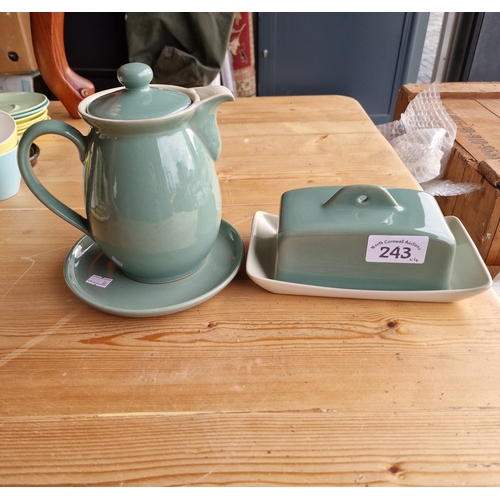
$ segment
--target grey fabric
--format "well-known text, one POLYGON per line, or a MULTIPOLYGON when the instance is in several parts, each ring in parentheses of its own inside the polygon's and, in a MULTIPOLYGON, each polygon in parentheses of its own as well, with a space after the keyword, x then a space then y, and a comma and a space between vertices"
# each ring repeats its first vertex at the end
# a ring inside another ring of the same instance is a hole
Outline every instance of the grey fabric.
POLYGON ((126 30, 129 58, 129 62, 144 62, 153 68, 154 76, 153 83, 171 84, 189 87, 209 85, 219 73, 225 58, 234 17, 234 13, 127 13, 126 30))

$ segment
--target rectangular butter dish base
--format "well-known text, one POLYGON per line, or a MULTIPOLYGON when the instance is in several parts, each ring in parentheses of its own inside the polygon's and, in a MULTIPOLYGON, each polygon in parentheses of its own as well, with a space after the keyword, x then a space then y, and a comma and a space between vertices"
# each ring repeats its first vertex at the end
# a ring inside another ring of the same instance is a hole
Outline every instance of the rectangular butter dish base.
POLYGON ((473 242, 459 219, 453 216, 444 217, 456 241, 456 252, 452 267, 449 288, 440 290, 367 290, 351 288, 337 288, 281 281, 275 279, 274 275, 276 264, 276 251, 279 222, 278 216, 259 211, 254 214, 246 265, 246 271, 248 275, 256 284, 270 292, 280 294, 379 300, 430 302, 454 302, 469 298, 485 291, 492 286, 492 280, 487 268, 473 242))

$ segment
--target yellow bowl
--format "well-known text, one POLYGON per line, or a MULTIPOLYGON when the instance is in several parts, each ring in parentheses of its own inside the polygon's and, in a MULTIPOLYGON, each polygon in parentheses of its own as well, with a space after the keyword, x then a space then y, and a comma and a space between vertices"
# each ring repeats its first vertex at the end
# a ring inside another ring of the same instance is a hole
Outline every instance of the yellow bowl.
POLYGON ((5 112, 0 110, 0 155, 5 153, 11 150, 17 146, 18 138, 17 129, 17 125, 14 119, 9 114, 5 112))
POLYGON ((28 124, 17 129, 17 135, 19 139, 23 134, 32 124, 40 122, 40 121, 49 120, 51 119, 50 116, 46 115, 40 118, 33 122, 31 122, 28 124))
POLYGON ((45 120, 48 114, 46 109, 44 112, 35 116, 32 117, 28 120, 20 123, 20 122, 16 120, 17 128, 18 132, 20 130, 25 130, 31 125, 39 121, 45 120))
POLYGON ((17 123, 18 127, 31 122, 47 114, 48 112, 47 108, 45 106, 45 108, 31 115, 26 116, 26 117, 15 119, 16 123, 17 123))

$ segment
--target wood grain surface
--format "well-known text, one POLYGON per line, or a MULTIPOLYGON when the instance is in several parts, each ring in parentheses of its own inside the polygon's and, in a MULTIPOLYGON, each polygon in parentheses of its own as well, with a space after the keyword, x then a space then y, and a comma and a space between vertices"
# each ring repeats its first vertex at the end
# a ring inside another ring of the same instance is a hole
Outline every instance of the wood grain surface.
MULTIPOLYGON (((218 295, 194 308, 168 316, 138 319, 118 317, 94 309, 77 298, 64 283, 62 268, 67 252, 82 234, 48 210, 23 185, 16 197, 0 202, 0 486, 41 485, 166 485, 227 486, 231 485, 462 486, 500 486, 500 300, 493 290, 453 304, 376 301, 277 295, 261 289, 246 277, 244 270, 218 295)), ((223 197, 223 217, 238 229, 248 247, 252 217, 258 209, 277 214, 282 191, 296 187, 364 183, 413 188, 419 187, 356 101, 338 96, 241 98, 220 107, 219 118, 223 152, 217 166, 223 197)), ((37 140, 42 152, 34 171, 56 196, 83 214, 82 173, 75 147, 63 138, 48 135, 37 140)), ((71 119, 60 103, 50 103, 49 115, 87 131, 84 121, 71 119)))

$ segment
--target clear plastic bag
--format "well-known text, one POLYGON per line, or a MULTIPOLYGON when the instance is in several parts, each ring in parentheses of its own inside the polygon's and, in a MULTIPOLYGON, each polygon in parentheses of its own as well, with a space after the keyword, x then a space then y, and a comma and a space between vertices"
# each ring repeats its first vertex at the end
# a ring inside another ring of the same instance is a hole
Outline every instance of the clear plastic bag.
POLYGON ((407 167, 418 182, 422 183, 439 177, 441 168, 441 161, 444 155, 442 148, 446 134, 446 130, 442 128, 426 128, 412 131, 394 138, 391 142, 391 144, 407 167))
POLYGON ((382 124, 377 127, 391 145, 417 181, 425 191, 436 196, 451 196, 467 193, 480 188, 479 184, 456 183, 442 180, 452 149, 455 140, 457 127, 442 104, 439 93, 439 89, 437 83, 432 83, 429 87, 417 95, 409 104, 399 120, 386 124, 382 124))

